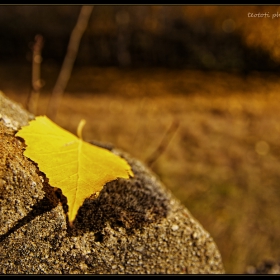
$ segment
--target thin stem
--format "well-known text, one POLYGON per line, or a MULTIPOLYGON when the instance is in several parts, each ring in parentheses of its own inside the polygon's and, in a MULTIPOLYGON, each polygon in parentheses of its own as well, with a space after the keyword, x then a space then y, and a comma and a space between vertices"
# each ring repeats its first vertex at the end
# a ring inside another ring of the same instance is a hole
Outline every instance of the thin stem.
POLYGON ((163 153, 166 149, 171 140, 172 136, 173 137, 179 126, 179 122, 175 120, 171 123, 171 124, 169 128, 166 132, 161 141, 159 145, 146 161, 147 166, 151 167, 154 163, 163 153))
POLYGON ((27 105, 27 109, 36 116, 40 92, 40 91, 43 85, 41 78, 41 66, 42 58, 41 54, 44 42, 42 35, 36 35, 34 41, 32 48, 33 53, 32 62, 32 80, 31 82, 32 88, 28 98, 27 105))
POLYGON ((82 36, 85 31, 92 12, 94 6, 82 6, 76 25, 73 30, 71 34, 66 55, 57 80, 53 90, 48 108, 47 115, 53 120, 55 119, 62 97, 68 82, 70 78, 73 66, 78 52, 79 46, 82 36))

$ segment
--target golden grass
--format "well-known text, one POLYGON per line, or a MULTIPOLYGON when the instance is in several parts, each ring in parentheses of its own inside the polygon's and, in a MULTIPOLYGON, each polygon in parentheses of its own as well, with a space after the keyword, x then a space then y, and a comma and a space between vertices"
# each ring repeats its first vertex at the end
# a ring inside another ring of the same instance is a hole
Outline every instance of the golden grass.
MULTIPOLYGON (((165 133, 174 120, 179 121, 179 127, 172 137, 166 150, 153 165, 152 169, 172 192, 191 212, 212 236, 217 244, 222 255, 225 267, 227 273, 243 273, 248 265, 254 265, 267 258, 280 259, 280 250, 278 245, 280 241, 280 222, 279 218, 280 188, 280 84, 275 77, 269 76, 265 77, 256 73, 245 78, 223 73, 204 73, 193 71, 142 70, 126 71, 111 69, 84 68, 74 71, 73 76, 63 100, 56 122, 74 133, 81 117, 87 120, 83 133, 84 140, 97 140, 111 143, 145 162, 158 146, 165 133)), ((39 114, 45 114, 49 97, 48 93, 43 92, 39 106, 39 114)), ((15 91, 9 91, 8 86, 4 93, 14 99, 23 102, 23 96, 17 95, 15 91)))

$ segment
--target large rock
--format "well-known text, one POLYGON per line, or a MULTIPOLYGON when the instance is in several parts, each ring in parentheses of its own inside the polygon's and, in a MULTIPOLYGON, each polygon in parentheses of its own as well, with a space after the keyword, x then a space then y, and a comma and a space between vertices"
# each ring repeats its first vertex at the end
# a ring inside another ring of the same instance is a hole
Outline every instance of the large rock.
POLYGON ((44 174, 40 172, 36 164, 23 156, 24 144, 22 140, 14 136, 17 130, 35 117, 0 93, 0 240, 0 272, 6 274, 21 274, 25 273, 44 274, 74 273, 83 274, 87 273, 94 274, 104 273, 111 274, 121 273, 130 274, 147 274, 208 273, 224 273, 221 256, 212 238, 192 216, 188 210, 178 202, 153 174, 141 163, 123 152, 113 148, 111 151, 122 156, 129 162, 135 175, 132 179, 126 180, 119 179, 105 185, 98 198, 93 197, 86 200, 80 209, 74 224, 74 228, 70 228, 67 223, 67 207, 65 199, 60 191, 50 186, 44 174))

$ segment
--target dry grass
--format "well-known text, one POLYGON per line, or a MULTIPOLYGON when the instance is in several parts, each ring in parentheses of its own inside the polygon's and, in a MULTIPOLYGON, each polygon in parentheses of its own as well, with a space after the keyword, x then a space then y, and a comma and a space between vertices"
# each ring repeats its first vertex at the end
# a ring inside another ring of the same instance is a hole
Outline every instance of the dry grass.
MULTIPOLYGON (((191 71, 144 70, 124 71, 113 69, 88 69, 76 69, 63 100, 57 119, 58 124, 74 132, 81 118, 87 121, 83 134, 86 140, 93 139, 111 143, 145 162, 158 146, 165 132, 174 120, 179 121, 179 127, 171 139, 166 151, 153 165, 152 169, 173 193, 191 212, 210 233, 216 242, 221 252, 227 273, 243 273, 248 265, 255 264, 267 258, 280 259, 280 250, 278 245, 280 241, 280 222, 279 218, 280 192, 280 85, 274 77, 263 77, 257 74, 244 78, 228 74, 206 73, 191 71)), ((17 101, 24 103, 25 95, 19 95, 15 89, 10 90, 7 84, 3 90, 5 94, 17 101)), ((46 91, 40 98, 39 114, 45 114, 49 96, 46 91)))

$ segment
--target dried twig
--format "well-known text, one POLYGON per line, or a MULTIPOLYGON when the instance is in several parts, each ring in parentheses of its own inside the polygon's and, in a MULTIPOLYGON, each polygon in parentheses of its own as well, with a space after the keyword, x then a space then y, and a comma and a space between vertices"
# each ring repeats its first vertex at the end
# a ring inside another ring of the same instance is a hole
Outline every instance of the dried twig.
POLYGON ((54 120, 56 116, 61 100, 63 94, 69 80, 72 70, 77 54, 81 38, 86 28, 94 6, 82 6, 76 25, 73 30, 71 34, 66 55, 61 69, 58 78, 54 87, 48 108, 47 114, 50 118, 54 120))
POLYGON ((173 120, 173 121, 163 137, 161 142, 157 148, 150 156, 146 161, 147 166, 151 167, 153 164, 160 156, 166 149, 171 140, 172 136, 173 137, 179 126, 179 122, 177 120, 173 120))
POLYGON ((34 42, 32 46, 33 55, 32 60, 32 78, 31 85, 32 87, 28 98, 27 105, 27 109, 36 116, 38 103, 41 88, 43 86, 41 78, 41 64, 42 60, 41 53, 43 47, 44 41, 42 35, 36 35, 34 39, 34 42))

